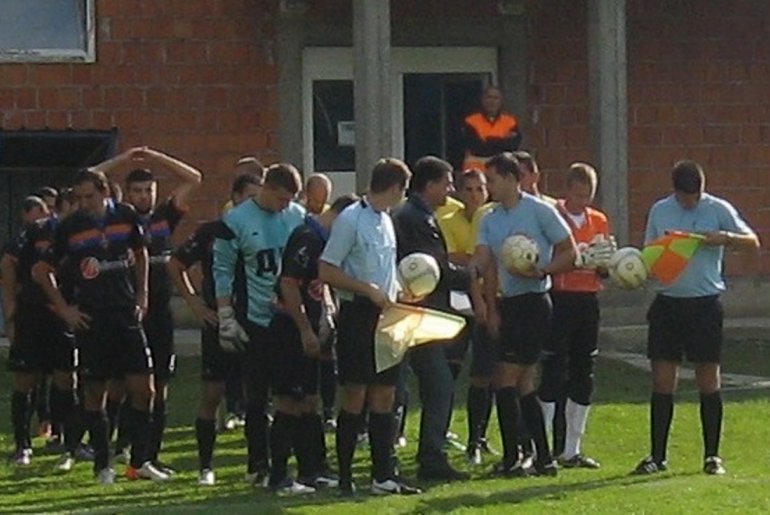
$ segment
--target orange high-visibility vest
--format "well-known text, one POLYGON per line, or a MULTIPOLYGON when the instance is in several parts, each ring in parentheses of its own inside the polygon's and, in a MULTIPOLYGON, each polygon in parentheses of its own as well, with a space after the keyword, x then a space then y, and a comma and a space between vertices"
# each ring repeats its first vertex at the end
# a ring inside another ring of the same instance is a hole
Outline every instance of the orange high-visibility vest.
MULTIPOLYGON (((564 207, 564 200, 559 200, 557 208, 570 227, 576 243, 589 243, 598 233, 609 237, 609 225, 606 215, 597 209, 587 207, 585 211, 585 222, 581 227, 577 227, 572 219, 567 213, 564 207)), ((587 269, 576 269, 552 275, 553 284, 552 289, 556 291, 575 292, 599 292, 602 288, 601 280, 595 270, 587 269)))

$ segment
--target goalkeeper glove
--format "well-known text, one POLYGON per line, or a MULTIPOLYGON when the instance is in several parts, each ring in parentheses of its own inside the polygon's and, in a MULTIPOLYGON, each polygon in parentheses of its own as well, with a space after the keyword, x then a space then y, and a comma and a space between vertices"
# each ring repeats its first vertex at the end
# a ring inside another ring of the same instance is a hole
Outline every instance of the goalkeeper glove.
POLYGON ((218 309, 219 329, 219 342, 222 349, 228 352, 242 352, 244 349, 244 343, 248 341, 248 335, 241 325, 235 319, 233 307, 221 307, 218 309))

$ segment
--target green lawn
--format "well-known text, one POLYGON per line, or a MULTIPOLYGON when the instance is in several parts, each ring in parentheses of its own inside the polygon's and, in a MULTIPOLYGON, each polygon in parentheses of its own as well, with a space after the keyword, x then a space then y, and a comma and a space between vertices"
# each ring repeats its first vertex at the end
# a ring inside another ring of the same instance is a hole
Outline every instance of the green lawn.
MULTIPOLYGON (((182 359, 172 393, 170 427, 163 458, 181 472, 166 484, 119 481, 113 486, 105 487, 94 484, 89 464, 78 464, 74 473, 64 476, 53 473, 56 456, 35 455, 32 468, 17 470, 5 460, 0 467, 0 511, 17 513, 65 511, 127 512, 144 511, 256 513, 332 513, 336 514, 445 513, 644 513, 686 513, 728 511, 738 513, 770 513, 770 410, 766 391, 727 392, 723 453, 729 473, 724 477, 708 477, 701 473, 701 444, 697 400, 692 383, 683 382, 677 404, 669 454, 670 472, 652 477, 632 477, 627 474, 648 449, 648 385, 646 374, 621 363, 601 359, 597 373, 598 387, 597 402, 590 420, 584 450, 604 464, 600 471, 562 471, 558 478, 489 479, 488 468, 473 471, 473 480, 453 485, 427 484, 425 495, 407 498, 375 498, 364 494, 353 500, 339 501, 331 491, 304 498, 278 499, 263 490, 244 484, 244 447, 240 434, 222 434, 216 454, 218 485, 209 489, 196 486, 196 451, 192 426, 198 388, 198 360, 182 359)), ((0 448, 9 455, 12 449, 8 416, 9 374, 0 374, 0 448)), ((417 419, 414 409, 409 417, 409 446, 400 452, 406 477, 413 477, 417 419)), ((366 450, 360 450, 356 461, 359 488, 366 483, 368 458, 366 450)), ((464 400, 459 396, 452 430, 465 435, 464 400)), ((457 466, 464 467, 461 454, 451 455, 457 466)), ((490 434, 498 447, 496 426, 493 421, 490 434)), ((37 451, 43 442, 35 441, 37 451)))

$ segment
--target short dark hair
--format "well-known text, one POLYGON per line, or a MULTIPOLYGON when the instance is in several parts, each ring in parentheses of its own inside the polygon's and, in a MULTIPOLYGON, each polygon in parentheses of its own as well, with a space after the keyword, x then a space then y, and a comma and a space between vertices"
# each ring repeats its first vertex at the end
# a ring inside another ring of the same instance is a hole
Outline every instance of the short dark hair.
POLYGON ((74 192, 73 192, 72 188, 69 187, 62 189, 56 200, 56 209, 60 211, 64 206, 65 201, 71 205, 75 202, 74 192))
POLYGON ((401 189, 405 189, 412 175, 410 169, 402 160, 395 158, 380 158, 373 168, 370 183, 370 193, 382 193, 397 184, 401 189))
POLYGON ((87 183, 91 183, 95 186, 97 190, 104 194, 108 194, 110 191, 108 179, 103 172, 86 168, 78 171, 73 180, 73 187, 87 183))
POLYGON ((341 213, 346 208, 360 199, 358 195, 351 193, 345 194, 338 197, 334 200, 329 209, 337 214, 341 213))
POLYGON ((492 157, 487 161, 486 166, 487 170, 494 168, 499 175, 504 176, 509 175, 514 177, 518 181, 520 180, 521 172, 519 162, 513 153, 509 152, 503 152, 492 157))
POLYGON ((43 186, 34 193, 34 196, 42 199, 46 197, 52 197, 55 199, 57 199, 59 195, 57 189, 51 186, 43 186))
POLYGON ((535 159, 530 152, 523 150, 518 150, 511 153, 517 160, 519 164, 520 168, 524 168, 531 173, 539 173, 539 168, 537 163, 535 159))
POLYGON ((262 183, 262 177, 255 173, 251 172, 247 172, 238 175, 232 183, 231 194, 242 194, 249 185, 260 186, 262 183))
POLYGON ((126 180, 126 186, 130 185, 133 183, 155 181, 155 178, 153 174, 149 169, 142 168, 138 168, 133 170, 127 175, 126 180))
POLYGON ((36 195, 31 195, 24 198, 21 205, 22 209, 25 214, 30 212, 34 209, 38 208, 44 210, 46 210, 48 206, 43 200, 43 199, 36 195))
POLYGON ((271 165, 266 169, 264 179, 264 184, 273 188, 281 188, 293 194, 297 193, 301 190, 302 186, 301 176, 295 166, 289 163, 276 163, 271 165))
POLYGON ((250 155, 241 157, 235 164, 235 168, 240 167, 247 167, 246 173, 253 173, 257 174, 260 178, 264 177, 265 172, 265 168, 263 164, 255 157, 250 155))
POLYGON ((481 170, 477 168, 470 168, 465 170, 461 173, 457 174, 456 181, 458 190, 464 188, 466 181, 471 180, 477 179, 482 180, 486 183, 486 178, 485 173, 481 170))
POLYGON ((676 163, 673 168, 671 174, 672 181, 675 191, 688 194, 700 193, 703 189, 705 182, 705 174, 700 164, 691 160, 683 160, 676 163))
POLYGON ((429 183, 439 181, 447 175, 453 169, 451 164, 444 160, 434 156, 425 156, 418 159, 413 166, 413 176, 410 185, 411 189, 416 192, 423 192, 429 183))

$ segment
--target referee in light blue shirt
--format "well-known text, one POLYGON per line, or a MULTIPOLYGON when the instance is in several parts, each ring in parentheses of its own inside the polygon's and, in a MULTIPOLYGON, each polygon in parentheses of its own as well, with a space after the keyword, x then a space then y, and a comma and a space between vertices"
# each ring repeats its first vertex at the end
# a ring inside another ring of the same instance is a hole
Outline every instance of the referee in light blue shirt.
POLYGON ((537 365, 542 347, 550 339, 552 306, 548 291, 551 285, 550 274, 571 269, 576 255, 575 243, 569 227, 553 206, 538 198, 522 191, 520 185, 521 171, 519 162, 512 153, 502 153, 490 159, 486 165, 489 191, 499 203, 481 222, 476 249, 469 268, 473 278, 486 277, 487 269, 493 273, 486 286, 493 284, 495 270, 503 297, 497 307, 492 300, 484 309, 478 282, 472 282, 471 290, 478 321, 482 320, 493 337, 499 333, 500 361, 498 366, 496 398, 504 455, 498 472, 504 475, 527 475, 531 466, 526 460, 519 460, 516 427, 519 411, 531 434, 537 450, 537 459, 533 466, 538 475, 557 475, 557 469, 548 446, 543 416, 534 385, 537 365), (524 234, 536 242, 539 252, 538 262, 528 271, 511 271, 504 266, 501 254, 505 239, 516 234, 524 234))
POLYGON ((725 247, 740 249, 758 249, 760 244, 756 235, 729 202, 704 192, 705 175, 700 165, 693 161, 681 161, 674 166, 671 174, 674 193, 652 205, 648 217, 645 238, 646 244, 665 235, 668 230, 702 234, 705 238, 682 274, 673 284, 660 288, 648 312, 648 356, 651 360, 653 376, 653 390, 651 398, 651 455, 640 462, 635 469, 635 474, 650 474, 666 470, 666 447, 673 414, 673 394, 676 388, 678 369, 683 357, 695 363, 697 385, 700 393, 700 412, 704 444, 704 473, 718 475, 726 473, 719 452, 723 406, 720 389, 720 363, 722 340, 723 312, 719 296, 726 286, 722 277, 722 263, 725 247))
POLYGON ((351 473, 351 465, 356 443, 357 432, 362 423, 362 412, 367 399, 369 411, 369 435, 372 463, 372 492, 379 495, 420 493, 415 489, 405 484, 395 475, 393 459, 394 418, 392 412, 399 367, 393 367, 378 374, 375 369, 374 354, 374 333, 382 309, 396 300, 398 289, 396 278, 396 240, 393 223, 387 211, 402 201, 411 173, 403 162, 392 158, 379 160, 373 169, 369 193, 360 201, 346 208, 335 221, 326 247, 320 258, 319 278, 337 290, 341 303, 338 319, 337 351, 339 379, 343 389, 343 398, 337 426, 336 443, 340 477, 340 489, 344 495, 352 495, 355 490, 351 473))

